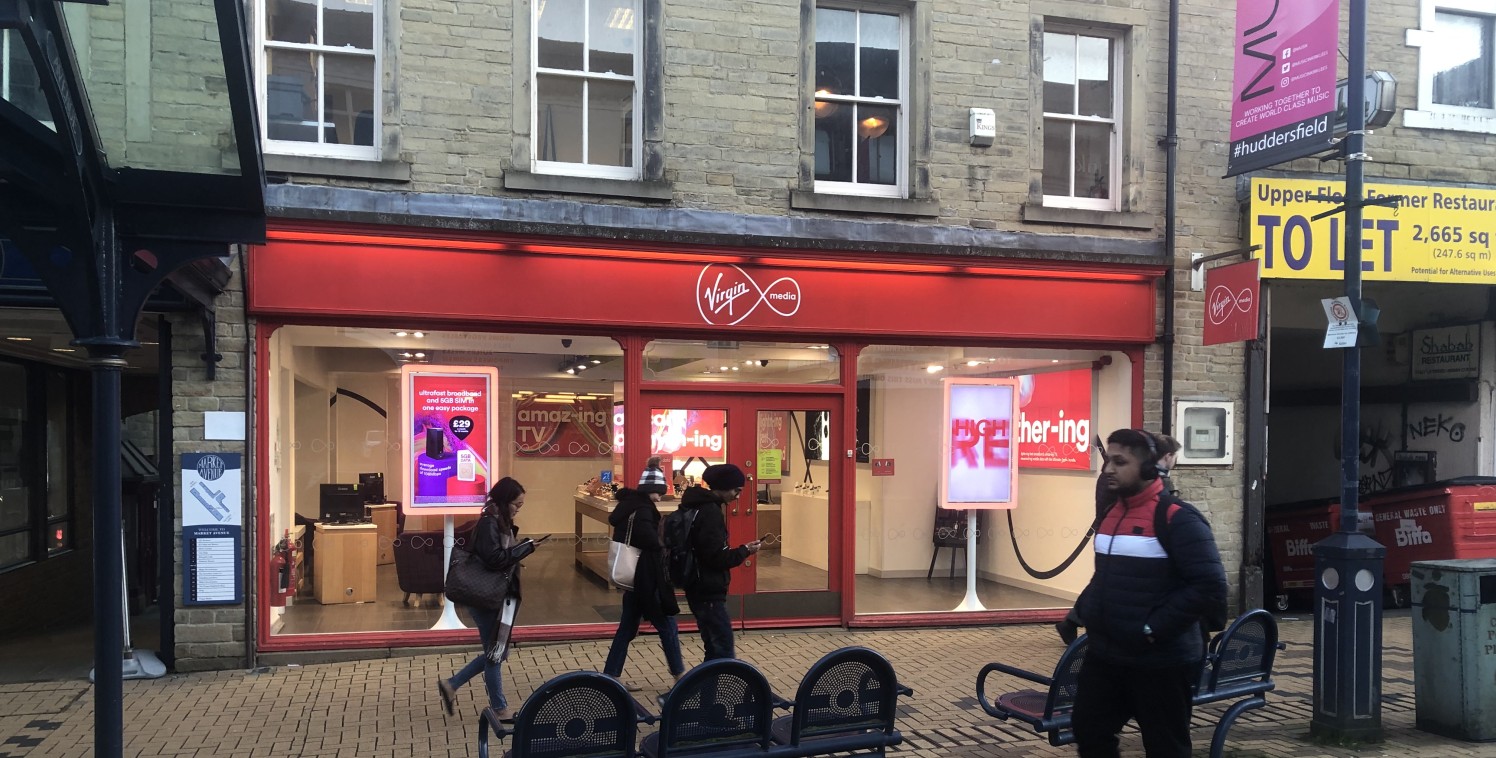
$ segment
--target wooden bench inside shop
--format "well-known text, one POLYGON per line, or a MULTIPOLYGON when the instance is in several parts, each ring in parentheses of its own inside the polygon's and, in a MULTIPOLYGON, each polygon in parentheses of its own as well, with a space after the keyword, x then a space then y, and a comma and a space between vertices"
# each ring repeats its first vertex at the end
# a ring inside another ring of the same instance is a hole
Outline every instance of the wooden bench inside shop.
MULTIPOLYGON (((1281 649, 1275 617, 1259 608, 1239 617, 1228 628, 1210 640, 1192 701, 1195 707, 1231 701, 1214 729, 1210 754, 1211 758, 1220 758, 1230 729, 1243 712, 1266 706, 1265 694, 1276 687, 1271 675, 1276 652, 1281 649)), ((1001 663, 990 663, 980 671, 977 681, 977 696, 982 708, 990 715, 1003 720, 1010 718, 1029 724, 1038 733, 1047 734, 1050 745, 1065 745, 1074 742, 1071 720, 1078 676, 1086 651, 1087 637, 1082 635, 1067 647, 1050 677, 1001 663), (1026 689, 1003 693, 990 700, 988 696, 988 678, 993 674, 1003 674, 1038 684, 1045 689, 1026 689)))
POLYGON ((593 758, 676 757, 748 758, 752 757, 797 758, 848 753, 885 754, 886 749, 904 741, 895 724, 898 696, 914 694, 896 681, 892 665, 880 653, 864 647, 846 647, 827 654, 803 677, 793 702, 774 695, 764 674, 750 663, 734 659, 710 660, 686 672, 662 698, 658 718, 633 699, 616 679, 592 672, 571 672, 547 681, 520 707, 512 726, 501 723, 493 709, 484 708, 479 723, 479 758, 488 758, 491 737, 513 737, 505 758, 542 758, 583 755, 593 758), (634 745, 639 723, 658 724, 659 729, 634 745))

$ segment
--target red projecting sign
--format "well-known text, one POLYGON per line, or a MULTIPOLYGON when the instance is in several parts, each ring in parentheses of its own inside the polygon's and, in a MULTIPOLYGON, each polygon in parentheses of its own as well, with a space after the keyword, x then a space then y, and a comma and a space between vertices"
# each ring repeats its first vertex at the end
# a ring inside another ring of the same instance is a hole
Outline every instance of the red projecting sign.
POLYGON ((1206 273, 1204 326, 1202 344, 1209 345, 1257 339, 1259 335, 1259 302, 1260 298, 1259 261, 1254 259, 1240 263, 1208 269, 1206 273))

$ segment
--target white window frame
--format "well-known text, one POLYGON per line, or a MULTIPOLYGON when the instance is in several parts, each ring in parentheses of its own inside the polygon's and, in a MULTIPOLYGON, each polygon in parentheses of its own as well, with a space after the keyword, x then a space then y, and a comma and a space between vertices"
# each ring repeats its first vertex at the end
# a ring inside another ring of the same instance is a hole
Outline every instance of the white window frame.
MULTIPOLYGON (((1043 33, 1077 37, 1084 36, 1108 39, 1111 51, 1112 117, 1104 118, 1043 112, 1042 89, 1043 70, 1034 73, 1041 81, 1041 100, 1037 105, 1041 112, 1041 125, 1052 119, 1073 123, 1111 124, 1109 167, 1109 189, 1107 198, 1074 197, 1075 187, 1071 187, 1071 196, 1043 194, 1043 205, 1047 207, 1115 211, 1121 208, 1123 133, 1126 110, 1123 85, 1125 37, 1118 32, 1108 29, 1086 27, 1060 23, 1052 25, 1046 24, 1043 33)), ((1074 184, 1074 133, 1072 129, 1069 177, 1074 184)), ((1041 49, 1041 62, 1045 51, 1041 49)), ((1041 185, 1043 181, 1041 162, 1041 185)), ((1041 133, 1041 155, 1043 150, 1041 133)))
MULTIPOLYGON (((318 44, 281 42, 267 39, 266 24, 268 2, 261 0, 254 5, 253 31, 255 42, 255 71, 260 127, 264 152, 275 154, 354 160, 380 161, 380 146, 383 121, 383 64, 385 0, 368 0, 373 6, 373 50, 366 51, 350 47, 337 47, 318 44), (326 83, 324 54, 350 55, 366 55, 374 60, 373 95, 373 146, 319 143, 271 139, 269 135, 267 92, 268 58, 270 49, 300 51, 317 55, 318 108, 326 109, 325 87, 326 83)), ((322 0, 317 0, 318 32, 321 36, 322 0)))
MULTIPOLYGON (((858 17, 857 49, 860 50, 860 25, 862 11, 897 16, 900 24, 898 77, 899 97, 896 101, 878 97, 863 97, 848 95, 830 95, 819 97, 812 91, 812 102, 820 101, 844 104, 886 106, 893 105, 897 110, 898 139, 896 160, 897 176, 895 184, 889 185, 819 180, 814 180, 814 192, 818 193, 875 197, 907 198, 909 175, 909 129, 910 75, 910 15, 909 10, 871 4, 863 5, 836 3, 818 3, 815 7, 856 12, 858 17)), ((854 54, 853 82, 860 82, 861 54, 854 54)), ((811 41, 811 55, 814 56, 816 42, 814 37, 811 41)), ((816 83, 812 80, 805 85, 813 89, 816 83)))
MULTIPOLYGON (((1496 8, 1490 0, 1421 0, 1419 12, 1419 28, 1406 30, 1406 46, 1419 48, 1418 97, 1418 109, 1403 112, 1403 126, 1415 128, 1440 129, 1491 134, 1496 134, 1496 108, 1474 108, 1434 103, 1433 98, 1433 81, 1435 72, 1431 66, 1426 66, 1425 55, 1438 47, 1438 39, 1434 29, 1437 12, 1446 12, 1482 17, 1496 25, 1496 8)), ((1493 62, 1492 83, 1496 87, 1496 62, 1493 62)))
POLYGON ((532 2, 531 32, 530 91, 532 150, 532 172, 541 174, 637 181, 642 177, 643 150, 642 139, 643 119, 641 81, 644 75, 643 44, 644 0, 632 0, 635 23, 633 39, 633 75, 590 72, 586 70, 590 54, 590 16, 594 0, 584 0, 583 28, 583 63, 580 71, 539 67, 540 18, 543 2, 532 2), (540 160, 541 120, 538 99, 538 79, 540 75, 572 78, 583 82, 583 119, 581 136, 584 161, 588 158, 590 117, 588 98, 588 83, 592 81, 628 82, 633 85, 633 117, 630 137, 634 165, 626 167, 540 160))

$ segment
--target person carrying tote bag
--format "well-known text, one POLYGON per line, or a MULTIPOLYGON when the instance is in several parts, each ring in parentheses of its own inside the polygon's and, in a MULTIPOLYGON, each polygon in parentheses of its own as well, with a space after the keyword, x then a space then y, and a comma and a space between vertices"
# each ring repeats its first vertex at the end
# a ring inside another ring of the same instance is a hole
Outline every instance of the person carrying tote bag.
POLYGON ((490 706, 505 720, 512 720, 514 711, 509 708, 502 687, 501 665, 508 655, 510 634, 521 599, 520 562, 546 540, 518 540, 514 518, 524 504, 525 489, 515 480, 504 476, 490 491, 468 547, 472 557, 463 556, 461 548, 453 546, 454 565, 448 569, 459 573, 458 582, 466 592, 449 583, 457 597, 452 602, 461 603, 459 598, 475 604, 463 606, 479 631, 483 651, 450 679, 438 679, 438 690, 447 714, 454 715, 456 690, 479 673, 483 673, 490 706), (478 563, 492 575, 488 583, 471 569, 478 563))
MULTIPOLYGON (((664 547, 660 538, 660 513, 656 504, 668 490, 659 457, 651 457, 637 487, 621 489, 618 494, 618 504, 609 518, 615 542, 633 547, 639 551, 631 588, 625 588, 622 597, 622 615, 610 647, 603 673, 617 679, 621 676, 630 643, 637 635, 642 618, 648 620, 659 633, 661 645, 670 673, 677 678, 684 672, 676 621, 679 608, 666 568, 664 547)), ((628 691, 640 691, 640 686, 625 682, 628 691)))

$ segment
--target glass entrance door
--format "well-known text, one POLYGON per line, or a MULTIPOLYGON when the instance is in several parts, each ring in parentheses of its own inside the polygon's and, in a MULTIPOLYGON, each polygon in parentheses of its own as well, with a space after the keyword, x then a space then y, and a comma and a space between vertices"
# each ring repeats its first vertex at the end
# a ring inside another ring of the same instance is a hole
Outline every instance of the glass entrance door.
MULTIPOLYGON (((645 399, 651 413, 651 452, 666 458, 665 465, 682 488, 701 484, 701 472, 712 463, 730 462, 742 469, 748 482, 737 499, 723 506, 728 530, 727 548, 762 539, 764 547, 732 572, 729 601, 734 619, 743 626, 823 619, 830 623, 839 618, 841 591, 837 561, 850 554, 835 536, 846 508, 839 485, 842 461, 829 453, 835 446, 837 400, 832 397, 769 394, 646 393, 645 399)), ((670 512, 679 499, 661 503, 662 511, 670 512)))

